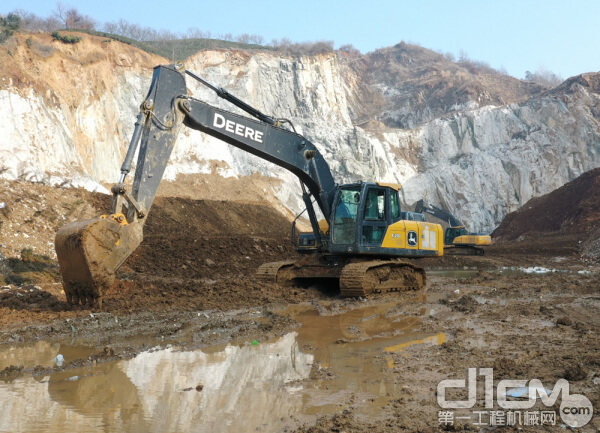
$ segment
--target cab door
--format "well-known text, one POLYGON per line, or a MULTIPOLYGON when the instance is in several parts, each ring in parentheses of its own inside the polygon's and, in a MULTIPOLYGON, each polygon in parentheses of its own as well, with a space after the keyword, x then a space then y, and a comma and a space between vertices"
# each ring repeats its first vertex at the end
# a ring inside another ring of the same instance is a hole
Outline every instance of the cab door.
POLYGON ((358 215, 362 214, 361 226, 359 232, 359 241, 361 246, 370 247, 368 246, 380 247, 389 224, 389 196, 387 188, 372 186, 368 186, 364 194, 364 199, 362 203, 362 212, 358 215))
POLYGON ((358 221, 359 217, 359 211, 361 200, 361 186, 356 186, 340 188, 336 196, 334 210, 331 220, 330 235, 330 248, 332 252, 351 252, 355 251, 357 242, 356 238, 359 227, 358 221))

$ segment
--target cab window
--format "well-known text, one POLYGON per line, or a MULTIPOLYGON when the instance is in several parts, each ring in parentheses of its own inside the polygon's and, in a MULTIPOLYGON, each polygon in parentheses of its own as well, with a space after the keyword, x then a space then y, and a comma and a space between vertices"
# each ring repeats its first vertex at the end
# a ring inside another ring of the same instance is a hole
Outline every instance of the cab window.
POLYGON ((398 195, 397 191, 390 191, 390 203, 391 217, 394 221, 400 217, 400 207, 399 202, 398 195))
POLYGON ((354 242, 356 234, 357 213, 360 200, 360 191, 357 186, 356 188, 341 189, 336 205, 332 230, 332 241, 336 244, 350 244, 354 242))
POLYGON ((365 203, 364 216, 365 220, 385 220, 385 190, 381 189, 368 189, 367 195, 365 203))

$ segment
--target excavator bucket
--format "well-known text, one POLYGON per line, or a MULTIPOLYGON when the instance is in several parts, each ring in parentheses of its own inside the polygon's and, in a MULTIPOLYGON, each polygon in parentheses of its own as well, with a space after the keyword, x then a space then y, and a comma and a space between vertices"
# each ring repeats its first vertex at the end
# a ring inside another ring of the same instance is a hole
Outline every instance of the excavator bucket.
POLYGON ((132 224, 122 223, 106 217, 100 217, 94 219, 70 223, 62 227, 57 233, 55 239, 55 246, 67 300, 69 304, 95 305, 102 306, 102 296, 105 290, 112 286, 116 271, 133 251, 138 247, 142 240, 142 224, 137 222, 132 224))

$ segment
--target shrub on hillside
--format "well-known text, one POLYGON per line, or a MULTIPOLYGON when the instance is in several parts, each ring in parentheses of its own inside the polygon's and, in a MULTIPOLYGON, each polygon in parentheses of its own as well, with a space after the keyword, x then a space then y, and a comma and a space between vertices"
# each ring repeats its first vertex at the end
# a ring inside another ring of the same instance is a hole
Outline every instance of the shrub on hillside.
POLYGON ((5 42, 14 32, 20 28, 20 23, 21 21, 19 16, 13 13, 11 13, 4 17, 0 16, 0 43, 5 42))
POLYGON ((52 34, 53 39, 56 40, 69 44, 74 44, 80 41, 81 39, 80 37, 68 35, 61 35, 58 31, 54 31, 52 34))
POLYGON ((333 45, 333 41, 320 41, 312 42, 294 43, 286 38, 279 40, 273 40, 272 44, 276 50, 285 54, 296 55, 315 55, 319 54, 330 53, 334 51, 333 45))

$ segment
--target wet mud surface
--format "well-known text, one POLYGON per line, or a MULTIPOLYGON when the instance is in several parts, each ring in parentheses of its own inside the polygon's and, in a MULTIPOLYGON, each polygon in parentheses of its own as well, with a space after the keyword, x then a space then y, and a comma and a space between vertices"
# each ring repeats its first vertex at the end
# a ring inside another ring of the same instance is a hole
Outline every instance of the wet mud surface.
MULTIPOLYGON (((60 431, 62 417, 67 416, 84 430, 137 431, 135 425, 145 425, 145 431, 191 431, 193 425, 196 431, 212 431, 220 421, 223 431, 249 431, 242 428, 252 425, 252 431, 324 432, 329 431, 439 431, 436 385, 445 378, 466 378, 468 367, 494 368, 494 380, 537 378, 550 387, 560 378, 570 379, 571 391, 586 395, 595 407, 600 407, 600 324, 597 313, 600 305, 598 274, 579 273, 578 267, 562 263, 561 271, 538 274, 514 270, 479 270, 482 258, 460 258, 461 266, 430 271, 426 300, 405 302, 394 293, 364 300, 339 298, 334 291, 316 287, 290 289, 298 295, 245 298, 251 304, 241 308, 199 309, 189 311, 144 311, 132 313, 77 311, 74 317, 2 328, 0 391, 18 397, 24 404, 37 395, 35 405, 56 414, 51 420, 30 419, 24 431, 60 431), (158 404, 167 406, 168 422, 158 421, 158 404), (63 366, 57 366, 54 359, 59 352, 66 358, 63 366), (128 406, 128 412, 114 412, 115 407, 128 406), (105 397, 93 398, 90 386, 105 397)), ((456 421, 455 429, 478 429, 473 420, 456 421)), ((595 417, 584 431, 595 431, 599 425, 595 417)), ((544 431, 561 431, 560 418, 555 426, 546 426, 544 431)), ((15 407, 12 413, 29 418, 15 407)), ((60 311, 46 314, 68 314, 74 312, 60 311)))
MULTIPOLYGON (((509 242, 492 246, 483 257, 447 257, 414 261, 428 270, 426 299, 410 301, 395 293, 362 299, 340 299, 337 286, 323 285, 282 288, 257 281, 253 274, 261 263, 295 256, 288 239, 289 222, 265 206, 170 198, 157 200, 147 224, 144 243, 119 271, 116 284, 106 293, 102 310, 68 306, 52 260, 29 250, 2 261, 10 267, 0 291, 0 396, 7 406, 0 418, 0 431, 156 431, 421 432, 447 430, 480 430, 475 418, 457 420, 451 425, 439 424, 436 386, 443 379, 465 379, 468 367, 494 368, 494 384, 503 379, 539 379, 550 389, 560 377, 570 380, 571 393, 584 394, 595 407, 595 418, 581 431, 597 431, 600 425, 597 412, 600 407, 600 268, 580 260, 577 237, 568 233, 529 236, 526 242, 509 242)), ((555 425, 503 427, 503 431, 563 431, 565 426, 558 417, 555 425)), ((101 209, 106 198, 79 193, 90 208, 101 209)))

